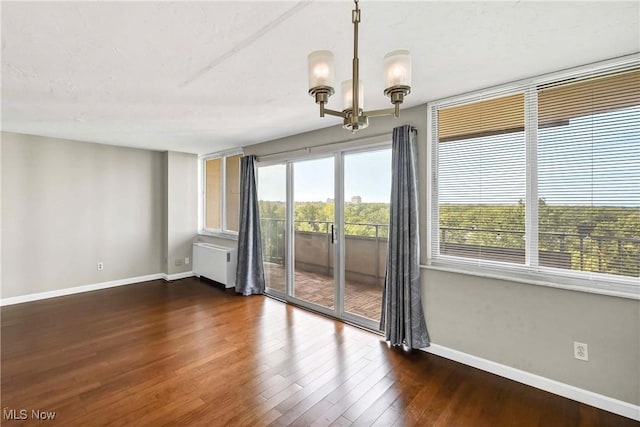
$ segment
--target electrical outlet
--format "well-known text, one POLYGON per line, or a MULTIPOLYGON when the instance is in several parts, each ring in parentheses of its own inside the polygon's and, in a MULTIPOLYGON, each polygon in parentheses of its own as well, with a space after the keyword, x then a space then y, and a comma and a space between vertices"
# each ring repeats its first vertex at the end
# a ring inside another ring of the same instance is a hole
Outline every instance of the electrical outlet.
POLYGON ((574 357, 579 360, 588 361, 588 345, 584 343, 576 342, 574 342, 574 357))
POLYGON ((183 265, 184 260, 181 258, 179 259, 175 259, 174 265, 176 266, 180 266, 183 265))
POLYGON ((184 263, 185 265, 189 265, 190 261, 190 258, 189 257, 185 257, 184 263))
POLYGON ((103 262, 98 262, 97 265, 97 269, 98 271, 102 271, 104 269, 104 265, 103 262))

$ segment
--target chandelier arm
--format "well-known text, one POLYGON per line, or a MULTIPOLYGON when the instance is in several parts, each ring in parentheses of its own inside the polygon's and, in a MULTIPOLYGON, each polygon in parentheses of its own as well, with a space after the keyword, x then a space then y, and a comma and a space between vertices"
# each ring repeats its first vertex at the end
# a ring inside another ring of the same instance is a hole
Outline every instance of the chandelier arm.
POLYGON ((362 115, 366 117, 373 117, 391 115, 396 115, 396 108, 394 107, 395 108, 382 109, 367 111, 363 112, 362 115))
POLYGON ((323 109, 323 113, 329 115, 335 116, 343 118, 343 119, 347 117, 347 115, 343 112, 338 111, 330 109, 324 108, 323 109))

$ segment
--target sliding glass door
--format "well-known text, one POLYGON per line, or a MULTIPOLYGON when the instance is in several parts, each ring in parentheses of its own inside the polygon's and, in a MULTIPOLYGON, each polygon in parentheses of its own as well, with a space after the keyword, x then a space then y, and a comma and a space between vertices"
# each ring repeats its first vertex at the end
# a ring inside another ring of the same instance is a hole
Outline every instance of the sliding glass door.
POLYGON ((391 179, 391 149, 372 151, 350 153, 344 154, 344 196, 343 200, 344 260, 344 311, 346 315, 353 315, 380 322, 381 303, 386 261, 391 179))
POLYGON ((336 249, 334 235, 335 213, 334 156, 316 159, 292 162, 293 218, 293 260, 294 272, 292 284, 292 296, 301 301, 330 310, 335 311, 334 253, 336 249))
POLYGON ((377 330, 380 316, 387 242, 391 172, 391 150, 386 145, 375 149, 339 152, 319 157, 286 161, 276 164, 258 164, 258 194, 260 205, 264 261, 268 293, 291 302, 377 330))

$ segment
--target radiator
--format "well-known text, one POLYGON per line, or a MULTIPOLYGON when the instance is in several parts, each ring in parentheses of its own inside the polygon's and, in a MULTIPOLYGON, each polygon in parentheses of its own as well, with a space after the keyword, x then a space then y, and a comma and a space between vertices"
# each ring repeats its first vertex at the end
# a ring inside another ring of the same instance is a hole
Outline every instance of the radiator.
POLYGON ((236 249, 232 249, 207 243, 198 242, 193 244, 193 271, 196 276, 201 276, 223 284, 227 288, 235 287, 236 271, 236 249))

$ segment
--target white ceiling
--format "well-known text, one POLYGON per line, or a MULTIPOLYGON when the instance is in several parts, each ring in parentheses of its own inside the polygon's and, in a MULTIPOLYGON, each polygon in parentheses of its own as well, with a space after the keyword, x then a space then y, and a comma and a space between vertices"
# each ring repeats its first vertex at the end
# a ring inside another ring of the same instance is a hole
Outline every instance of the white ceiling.
MULTIPOLYGON (((255 143, 339 123, 336 117, 319 118, 317 107, 307 93, 306 55, 316 49, 332 49, 336 56, 336 81, 349 79, 352 53, 351 2, 6 2, 2 3, 2 129, 8 131, 161 150, 206 153, 255 143)), ((360 60, 367 109, 386 108, 389 102, 382 94, 382 56, 394 47, 411 49, 413 62, 413 87, 406 106, 506 82, 640 51, 640 2, 405 2, 379 2, 361 1, 360 60)), ((330 108, 340 109, 339 94, 331 99, 330 108)))

